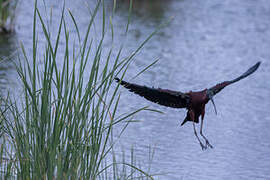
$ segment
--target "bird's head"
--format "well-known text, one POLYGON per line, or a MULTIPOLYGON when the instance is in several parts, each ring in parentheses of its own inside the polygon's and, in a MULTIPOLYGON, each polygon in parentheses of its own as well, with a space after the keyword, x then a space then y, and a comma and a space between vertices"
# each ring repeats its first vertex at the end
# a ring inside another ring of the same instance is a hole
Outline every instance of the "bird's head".
POLYGON ((217 112, 213 97, 214 97, 215 93, 212 89, 207 89, 207 90, 206 94, 208 99, 211 100, 212 103, 214 107, 215 112, 217 115, 217 112))

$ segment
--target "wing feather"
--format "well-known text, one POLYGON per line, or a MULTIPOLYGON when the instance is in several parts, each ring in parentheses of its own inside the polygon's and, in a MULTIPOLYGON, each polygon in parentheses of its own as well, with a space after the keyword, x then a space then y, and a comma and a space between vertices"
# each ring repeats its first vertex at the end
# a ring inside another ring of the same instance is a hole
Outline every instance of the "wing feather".
POLYGON ((186 108, 188 105, 190 99, 189 95, 186 94, 181 92, 158 88, 152 88, 145 86, 143 86, 126 82, 122 80, 122 82, 119 78, 115 78, 115 80, 126 88, 130 91, 143 97, 148 100, 161 105, 174 108, 186 108))
POLYGON ((229 85, 239 81, 245 78, 253 73, 257 70, 261 63, 262 62, 257 62, 255 65, 250 68, 244 73, 240 76, 230 81, 225 81, 214 86, 208 89, 213 92, 213 95, 217 94, 219 92, 224 88, 229 85))

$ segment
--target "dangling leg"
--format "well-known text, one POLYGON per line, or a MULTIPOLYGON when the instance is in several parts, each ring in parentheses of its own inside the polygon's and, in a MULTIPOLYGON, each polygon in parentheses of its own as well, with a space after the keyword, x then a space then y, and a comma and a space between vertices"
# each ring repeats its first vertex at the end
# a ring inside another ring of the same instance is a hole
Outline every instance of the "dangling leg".
POLYGON ((189 114, 190 112, 190 117, 193 122, 193 125, 194 133, 199 142, 201 146, 202 150, 205 150, 207 147, 203 145, 200 139, 197 134, 195 126, 195 116, 193 111, 191 109, 190 111, 189 114))
POLYGON ((211 148, 213 148, 213 146, 209 143, 208 139, 204 136, 202 131, 203 127, 203 121, 205 112, 203 110, 201 117, 201 123, 200 130, 200 134, 204 139, 206 143, 205 147, 206 146, 207 148, 207 146, 211 148))

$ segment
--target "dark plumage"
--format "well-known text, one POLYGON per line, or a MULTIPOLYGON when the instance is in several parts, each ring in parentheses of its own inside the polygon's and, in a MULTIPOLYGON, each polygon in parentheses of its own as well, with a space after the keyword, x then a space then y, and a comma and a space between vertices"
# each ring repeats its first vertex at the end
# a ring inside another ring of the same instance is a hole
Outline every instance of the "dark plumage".
POLYGON ((213 104, 216 112, 216 108, 213 99, 214 96, 224 88, 229 85, 234 83, 248 76, 257 70, 260 65, 260 62, 258 62, 239 77, 233 80, 229 81, 225 81, 214 86, 208 89, 205 89, 201 91, 195 92, 190 91, 190 92, 185 93, 178 91, 174 91, 166 89, 156 88, 152 88, 145 86, 143 86, 136 84, 129 83, 116 77, 115 80, 130 91, 135 93, 147 99, 148 100, 161 105, 173 108, 187 108, 187 115, 183 122, 182 122, 181 126, 185 124, 188 121, 192 121, 193 123, 194 132, 203 150, 208 146, 212 148, 212 146, 202 132, 203 122, 205 111, 205 105, 211 100, 213 104), (197 134, 194 123, 199 123, 199 118, 201 115, 201 125, 200 132, 201 136, 205 139, 206 144, 203 145, 197 134))
POLYGON ((136 84, 132 84, 122 80, 122 81, 118 78, 116 78, 114 79, 130 91, 135 93, 147 99, 148 100, 161 105, 173 108, 184 108, 188 106, 189 100, 190 100, 188 95, 184 93, 179 92, 165 89, 157 88, 157 89, 144 86, 141 86, 136 84))

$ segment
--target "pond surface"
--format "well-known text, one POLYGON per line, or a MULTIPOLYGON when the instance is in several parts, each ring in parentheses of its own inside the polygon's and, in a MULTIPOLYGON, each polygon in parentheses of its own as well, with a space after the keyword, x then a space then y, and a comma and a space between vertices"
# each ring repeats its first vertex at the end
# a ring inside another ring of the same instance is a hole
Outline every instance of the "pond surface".
MULTIPOLYGON (((151 167, 151 173, 160 174, 154 179, 167 180, 198 180, 216 180, 241 179, 245 180, 264 179, 270 179, 270 118, 268 114, 270 105, 270 0, 226 0, 222 1, 214 0, 156 0, 149 1, 135 0, 133 14, 128 37, 125 41, 125 54, 130 53, 160 24, 173 16, 173 21, 150 40, 140 53, 136 56, 126 76, 126 80, 141 84, 186 92, 192 90, 199 90, 210 87, 225 80, 230 80, 241 74, 258 61, 263 61, 258 71, 246 79, 226 88, 216 96, 215 101, 218 112, 217 117, 210 102, 206 107, 204 131, 214 148, 202 151, 193 133, 192 123, 188 123, 181 127, 180 124, 186 115, 186 111, 168 108, 157 105, 129 92, 122 87, 121 91, 122 97, 119 113, 130 111, 147 105, 165 113, 142 112, 133 118, 141 121, 130 124, 119 143, 119 148, 127 150, 134 146, 137 161, 141 162, 142 166, 148 167, 149 146, 155 149, 154 158, 151 167), (137 78, 132 79, 139 71, 159 58, 159 62, 137 78)), ((31 55, 32 41, 29 27, 32 27, 33 4, 23 0, 19 7, 15 37, 0 37, 0 57, 12 56, 19 46, 18 42, 23 42, 27 52, 31 55)), ((123 29, 115 32, 116 44, 124 39, 123 33, 127 22, 129 4, 123 0, 117 6, 114 21, 115 29, 123 29)), ((0 72, 1 92, 14 89, 17 79, 16 72, 12 64, 0 63, 0 72)), ((89 11, 84 1, 67 1, 66 5, 74 14, 80 27, 86 28, 89 17, 89 11)), ((61 11, 61 3, 50 2, 47 6, 57 13, 61 11)), ((106 10, 110 12, 114 3, 108 0, 106 10)), ((96 31, 99 32, 101 20, 96 20, 96 31)), ((110 41, 106 42, 110 48, 110 41)), ((55 18, 53 23, 58 23, 55 18)))

